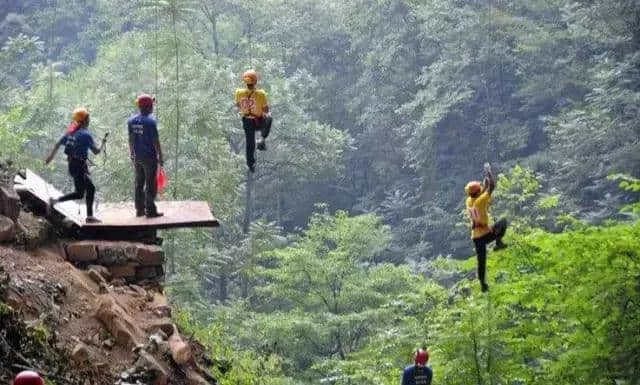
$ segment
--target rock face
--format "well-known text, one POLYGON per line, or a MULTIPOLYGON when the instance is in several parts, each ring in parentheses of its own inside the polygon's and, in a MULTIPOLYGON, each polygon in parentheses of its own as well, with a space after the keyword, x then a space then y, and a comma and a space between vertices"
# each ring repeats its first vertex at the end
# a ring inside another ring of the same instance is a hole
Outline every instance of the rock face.
POLYGON ((164 278, 163 264, 165 260, 164 252, 159 246, 142 244, 142 243, 86 240, 65 243, 66 256, 69 261, 79 264, 89 263, 102 266, 107 270, 107 274, 100 273, 107 280, 112 279, 123 279, 129 283, 160 283, 164 278))
POLYGON ((9 218, 14 222, 19 218, 21 204, 20 203, 20 199, 18 195, 14 189, 6 186, 0 186, 0 214, 5 216, 9 218))
POLYGON ((19 229, 19 236, 20 242, 30 249, 36 248, 47 243, 52 232, 51 224, 43 218, 34 216, 32 213, 21 211, 17 221, 17 225, 19 229))
POLYGON ((15 231, 15 226, 13 221, 9 218, 0 214, 0 242, 5 242, 13 240, 15 231))
POLYGON ((171 355, 175 363, 181 365, 188 363, 192 358, 190 346, 184 342, 175 328, 174 327, 174 331, 169 338, 168 341, 171 352, 171 355))
POLYGON ((141 343, 144 334, 123 308, 116 303, 112 298, 105 296, 99 300, 95 316, 98 320, 102 322, 105 327, 120 345, 129 346, 129 347, 136 346, 141 343))
POLYGON ((72 352, 71 357, 76 364, 81 364, 85 362, 89 358, 89 354, 88 349, 86 345, 82 343, 78 343, 75 347, 72 352))

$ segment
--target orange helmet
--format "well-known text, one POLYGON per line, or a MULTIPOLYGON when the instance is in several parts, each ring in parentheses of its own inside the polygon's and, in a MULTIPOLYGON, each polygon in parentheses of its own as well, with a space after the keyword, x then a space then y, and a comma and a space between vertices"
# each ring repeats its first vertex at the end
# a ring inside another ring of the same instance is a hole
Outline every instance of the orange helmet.
POLYGON ((254 70, 248 70, 243 73, 242 78, 244 82, 248 85, 255 85, 258 81, 258 73, 254 70))
POLYGON ((76 122, 81 123, 85 121, 89 115, 88 109, 81 107, 78 108, 74 109, 72 113, 72 120, 76 122))
POLYGON ((469 196, 475 196, 481 192, 482 190, 482 186, 480 182, 476 181, 470 181, 465 187, 465 193, 469 196))
POLYGON ((44 381, 39 374, 33 371, 22 371, 16 376, 14 380, 13 385, 45 385, 44 381))
POLYGON ((427 349, 423 348, 416 351, 414 357, 415 364, 424 366, 427 363, 429 359, 429 353, 427 349))
POLYGON ((148 108, 152 107, 155 101, 155 98, 150 95, 146 94, 142 94, 137 97, 136 101, 136 105, 140 108, 148 108))

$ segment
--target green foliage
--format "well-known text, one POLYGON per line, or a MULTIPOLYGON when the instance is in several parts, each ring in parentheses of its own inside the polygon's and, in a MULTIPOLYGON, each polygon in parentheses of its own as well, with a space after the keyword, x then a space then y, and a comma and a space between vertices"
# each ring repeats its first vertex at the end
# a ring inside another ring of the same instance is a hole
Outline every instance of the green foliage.
MULTIPOLYGON (((613 174, 608 177, 609 180, 619 181, 619 187, 624 190, 635 194, 640 192, 640 179, 635 178, 629 175, 619 174, 613 174)), ((620 211, 624 213, 629 213, 637 218, 640 213, 640 200, 635 199, 637 200, 633 203, 627 204, 620 211)))
POLYGON ((11 159, 17 165, 33 164, 29 156, 24 153, 27 144, 34 135, 34 131, 30 132, 20 126, 24 118, 24 109, 20 107, 15 107, 4 114, 0 114, 0 143, 2 143, 2 150, 0 150, 0 157, 6 159, 11 159))
POLYGON ((76 0, 26 1, 9 3, 0 14, 0 144, 0 158, 11 157, 22 167, 36 168, 63 190, 71 188, 62 156, 46 170, 40 160, 62 133, 74 106, 87 106, 92 114, 91 131, 97 136, 111 132, 107 158, 97 158, 91 172, 98 187, 98 200, 130 200, 132 175, 124 126, 138 92, 156 94, 156 113, 172 191, 176 198, 207 200, 224 226, 219 231, 185 230, 162 233, 170 256, 168 293, 185 308, 176 321, 211 347, 221 384, 291 383, 397 384, 400 368, 411 359, 410 351, 424 343, 432 348, 437 381, 447 384, 552 383, 633 383, 638 355, 635 310, 624 300, 636 301, 637 227, 616 224, 604 229, 586 225, 619 217, 617 212, 636 219, 638 180, 617 174, 623 193, 605 179, 613 172, 632 172, 639 168, 638 148, 640 32, 637 1, 516 0, 509 2, 382 0, 273 1, 209 0, 94 0, 79 8, 76 0), (491 256, 492 298, 480 297, 470 280, 476 263, 435 255, 467 256, 471 247, 466 226, 457 226, 465 182, 476 179, 485 160, 504 170, 494 196, 494 214, 509 218, 512 249, 491 256), (244 136, 232 100, 233 90, 241 84, 238 75, 249 66, 257 69, 269 97, 275 123, 266 152, 258 153, 258 172, 254 175, 253 202, 245 202, 244 136), (242 225, 245 211, 254 220, 245 233, 242 225), (321 213, 315 212, 318 201, 326 203, 321 213), (572 228, 557 236, 544 233, 572 228))
POLYGON ((559 214, 559 206, 560 198, 559 194, 552 194, 544 193, 542 184, 543 176, 535 174, 531 169, 515 166, 507 175, 503 174, 498 175, 497 188, 493 195, 494 207, 493 211, 501 216, 506 216, 509 220, 511 226, 517 233, 528 232, 535 228, 555 229, 556 223, 556 218, 559 214))

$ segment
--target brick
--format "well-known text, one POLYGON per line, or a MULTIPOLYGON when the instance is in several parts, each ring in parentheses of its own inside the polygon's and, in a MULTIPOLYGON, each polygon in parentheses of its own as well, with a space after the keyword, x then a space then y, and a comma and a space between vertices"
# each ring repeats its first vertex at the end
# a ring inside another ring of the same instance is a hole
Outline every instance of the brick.
POLYGON ((110 272, 114 278, 134 278, 136 275, 136 266, 132 264, 128 264, 126 265, 118 265, 109 267, 110 272))
POLYGON ((164 252, 161 247, 153 245, 138 245, 136 253, 136 259, 141 265, 146 266, 162 265, 165 261, 165 256, 164 252))
POLYGON ((68 244, 67 244, 65 248, 68 260, 75 262, 92 262, 97 260, 98 258, 97 248, 95 243, 90 241, 80 241, 68 244))
POLYGON ((113 265, 123 265, 130 261, 135 260, 136 252, 136 248, 134 244, 123 242, 107 242, 103 241, 97 243, 98 255, 98 261, 100 264, 108 266, 113 265))
POLYGON ((151 279, 156 278, 157 274, 157 272, 155 266, 146 266, 142 267, 137 267, 135 275, 136 279, 140 280, 151 279))

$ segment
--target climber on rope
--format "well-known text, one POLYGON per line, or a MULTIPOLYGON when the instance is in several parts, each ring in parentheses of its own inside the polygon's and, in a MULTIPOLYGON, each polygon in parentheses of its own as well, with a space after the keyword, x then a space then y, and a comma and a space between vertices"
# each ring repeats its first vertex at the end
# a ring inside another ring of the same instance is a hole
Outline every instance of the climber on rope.
POLYGON ((262 151, 266 151, 266 139, 270 132, 272 122, 267 97, 267 93, 261 89, 257 89, 258 75, 256 71, 252 70, 248 70, 243 73, 242 79, 246 85, 246 88, 237 89, 235 93, 235 102, 242 115, 242 120, 246 141, 246 160, 248 168, 251 172, 255 172, 255 154, 256 142, 255 135, 256 131, 261 131, 261 137, 257 142, 257 148, 262 151))
POLYGON ((404 370, 402 378, 402 385, 431 385, 433 374, 431 368, 427 367, 426 365, 429 359, 429 353, 426 347, 424 347, 414 352, 414 360, 415 364, 407 367, 404 370))
POLYGON ((155 203, 157 192, 156 178, 159 166, 163 167, 163 153, 160 144, 156 121, 151 115, 155 100, 151 95, 142 94, 137 97, 136 102, 140 113, 128 119, 128 130, 130 157, 135 169, 135 192, 134 196, 136 213, 137 217, 145 216, 149 218, 161 217, 163 213, 158 212, 155 203))
POLYGON ((492 226, 489 225, 489 215, 488 211, 491 203, 491 196, 496 186, 496 182, 490 166, 487 162, 484 167, 484 179, 482 184, 477 181, 469 182, 465 187, 465 191, 467 196, 466 203, 466 207, 470 217, 472 228, 472 239, 474 243, 477 257, 477 275, 481 285, 482 292, 489 291, 489 286, 486 281, 486 271, 487 245, 495 240, 494 252, 500 250, 506 247, 502 240, 506 232, 508 225, 506 219, 501 219, 492 226))
POLYGON ((39 374, 33 371, 26 370, 17 374, 13 381, 13 385, 45 385, 45 382, 39 374))
POLYGON ((50 210, 56 203, 72 200, 81 199, 86 196, 86 223, 92 223, 100 222, 101 221, 93 216, 93 205, 95 193, 95 186, 91 180, 87 162, 89 149, 95 154, 100 154, 106 143, 106 135, 103 139, 100 148, 96 147, 94 140, 88 129, 90 118, 89 112, 84 108, 76 108, 71 115, 73 120, 64 136, 58 141, 45 161, 45 164, 49 164, 52 160, 61 146, 65 146, 64 152, 67 156, 69 174, 73 179, 75 187, 75 191, 58 198, 49 198, 49 205, 50 210))

